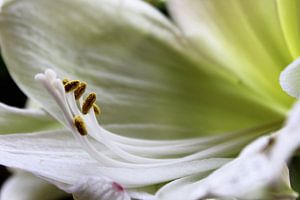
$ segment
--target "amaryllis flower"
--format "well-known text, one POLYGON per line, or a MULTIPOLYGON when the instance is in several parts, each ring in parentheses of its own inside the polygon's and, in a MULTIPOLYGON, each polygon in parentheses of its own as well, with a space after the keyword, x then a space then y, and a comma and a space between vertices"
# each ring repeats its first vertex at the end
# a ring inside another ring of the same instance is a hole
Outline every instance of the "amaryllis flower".
POLYGON ((286 163, 299 145, 299 105, 292 106, 295 100, 281 89, 280 84, 292 96, 299 96, 297 72, 299 64, 297 58, 300 54, 298 36, 297 1, 254 0, 250 1, 186 0, 168 0, 169 17, 165 16, 145 2, 137 0, 55 0, 9 0, 2 7, 0 17, 0 34, 2 54, 13 78, 29 98, 40 105, 39 109, 22 110, 1 105, 1 133, 9 135, 0 136, 0 164, 28 171, 73 194, 76 199, 193 199, 216 198, 255 199, 292 199, 296 196, 290 188, 286 163), (247 143, 251 143, 235 159, 231 160, 247 143), (283 73, 279 82, 279 74, 291 63, 283 73))

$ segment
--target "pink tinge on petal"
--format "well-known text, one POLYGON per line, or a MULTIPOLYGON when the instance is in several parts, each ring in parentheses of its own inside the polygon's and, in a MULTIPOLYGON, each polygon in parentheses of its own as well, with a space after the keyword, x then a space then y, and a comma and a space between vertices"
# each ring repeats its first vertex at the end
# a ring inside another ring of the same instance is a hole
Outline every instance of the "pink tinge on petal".
POLYGON ((118 192, 124 192, 124 188, 118 183, 117 182, 113 182, 112 185, 113 188, 118 192))
POLYGON ((72 193, 76 200, 86 200, 93 199, 110 200, 114 199, 123 200, 130 200, 130 198, 127 192, 123 186, 119 183, 114 181, 109 178, 104 176, 99 176, 93 177, 87 176, 89 177, 84 177, 77 182, 66 191, 72 193))

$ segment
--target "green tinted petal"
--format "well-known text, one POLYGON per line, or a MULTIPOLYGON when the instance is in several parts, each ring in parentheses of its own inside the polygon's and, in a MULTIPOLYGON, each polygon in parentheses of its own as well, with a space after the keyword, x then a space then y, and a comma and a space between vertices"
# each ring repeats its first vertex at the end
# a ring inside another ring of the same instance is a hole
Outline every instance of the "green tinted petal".
POLYGON ((12 1, 5 5, 1 14, 0 29, 2 50, 6 62, 13 77, 27 95, 41 104, 53 115, 60 120, 62 116, 51 99, 33 79, 34 74, 42 72, 46 68, 53 68, 62 78, 66 77, 85 81, 89 83, 89 91, 95 91, 98 95, 98 102, 102 107, 103 114, 101 120, 104 125, 119 133, 143 137, 170 138, 170 134, 174 137, 185 137, 246 127, 282 119, 282 109, 265 100, 263 96, 250 89, 234 75, 214 63, 201 57, 194 57, 193 49, 185 40, 177 29, 168 20, 152 7, 141 1, 131 0, 73 1, 61 0, 55 1, 37 0, 12 1))
POLYGON ((274 196, 281 200, 294 200, 298 199, 299 196, 297 192, 293 190, 291 186, 289 169, 286 165, 283 170, 277 183, 276 183, 272 186, 269 188, 270 196, 274 196))
POLYGON ((157 196, 168 196, 171 200, 173 196, 188 194, 188 199, 204 199, 210 197, 244 199, 295 199, 298 195, 290 187, 288 171, 286 164, 297 148, 299 148, 300 141, 299 132, 300 127, 298 122, 300 117, 299 113, 300 109, 299 101, 294 107, 284 127, 271 135, 261 137, 255 140, 245 147, 238 157, 224 165, 205 178, 197 180, 195 176, 182 178, 165 186, 158 192, 157 196))
POLYGON ((278 15, 282 28, 282 32, 284 33, 285 39, 289 48, 290 52, 294 59, 300 56, 300 45, 299 47, 300 41, 300 26, 299 20, 300 16, 298 11, 300 7, 300 1, 298 0, 291 0, 287 1, 283 0, 277 0, 278 15))
POLYGON ((52 129, 59 126, 59 124, 49 115, 44 111, 40 109, 22 109, 8 106, 0 103, 0 134, 21 133, 31 132, 35 131, 46 130, 52 129))
MULTIPOLYGON (((185 34, 195 46, 199 53, 205 55, 213 60, 221 66, 229 69, 239 77, 243 83, 249 86, 267 98, 269 103, 273 103, 278 106, 289 106, 291 101, 281 90, 278 81, 278 77, 281 70, 291 62, 293 58, 286 43, 285 36, 282 31, 281 22, 278 16, 277 4, 275 0, 250 0, 252 1, 236 0, 223 1, 215 0, 189 0, 185 1, 177 0, 169 0, 169 7, 172 15, 185 34)), ((285 4, 286 0, 281 2, 285 4)), ((299 46, 296 42, 295 45, 299 46)))

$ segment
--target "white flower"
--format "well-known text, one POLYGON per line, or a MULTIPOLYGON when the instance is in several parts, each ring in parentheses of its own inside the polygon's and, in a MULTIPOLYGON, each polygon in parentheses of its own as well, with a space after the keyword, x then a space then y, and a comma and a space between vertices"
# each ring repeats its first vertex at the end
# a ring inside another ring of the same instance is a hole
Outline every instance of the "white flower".
MULTIPOLYGON (((275 195, 285 195, 289 198, 295 197, 286 180, 281 180, 281 174, 286 171, 285 164, 299 144, 298 131, 299 107, 295 108, 284 126, 285 119, 295 100, 281 90, 278 77, 282 69, 298 57, 298 39, 293 26, 289 26, 297 10, 289 4, 273 0, 234 1, 223 2, 215 0, 170 0, 168 4, 171 17, 178 26, 144 2, 136 0, 59 0, 55 1, 39 0, 12 0, 4 4, 0 16, 0 36, 2 53, 12 76, 26 94, 41 105, 44 110, 20 110, 1 105, 0 121, 1 133, 15 133, 0 137, 0 163, 7 166, 26 170, 52 183, 80 199, 193 199, 209 197, 242 198, 260 198, 273 195, 267 192, 273 188, 275 195), (250 144, 235 160, 227 159, 235 156, 245 144, 262 135, 273 135, 260 138, 250 144), (83 93, 77 90, 84 88, 84 80, 89 84, 85 96, 75 100, 75 93, 83 93), (103 116, 96 118, 93 105, 101 105, 103 116), (63 87, 62 80, 65 76, 70 78, 63 87), (240 179, 245 174, 250 176, 246 179, 240 179)), ((281 83, 284 89, 297 97, 297 77, 298 66, 298 60, 282 74, 281 83)))

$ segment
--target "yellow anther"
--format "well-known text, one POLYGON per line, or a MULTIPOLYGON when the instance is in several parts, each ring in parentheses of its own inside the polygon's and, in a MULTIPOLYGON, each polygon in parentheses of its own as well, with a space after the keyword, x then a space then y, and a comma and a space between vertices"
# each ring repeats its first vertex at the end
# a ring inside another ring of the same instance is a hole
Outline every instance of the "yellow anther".
POLYGON ((75 99, 78 100, 83 94, 84 93, 87 86, 88 85, 84 82, 81 82, 77 88, 74 92, 75 96, 75 99))
POLYGON ((62 80, 63 85, 64 85, 69 82, 69 79, 65 78, 62 80))
POLYGON ((82 112, 83 114, 87 114, 90 109, 92 108, 94 103, 95 103, 96 99, 96 94, 94 93, 90 93, 86 98, 82 106, 82 112))
POLYGON ((77 130, 80 134, 82 136, 86 136, 88 133, 86 128, 85 123, 81 116, 78 115, 74 117, 74 124, 77 130))
POLYGON ((77 89, 80 84, 80 81, 76 80, 72 80, 74 81, 70 81, 68 82, 64 85, 65 89, 66 92, 70 92, 76 89, 77 89))
POLYGON ((101 114, 101 110, 99 106, 95 103, 94 102, 93 107, 94 111, 96 115, 100 115, 101 114))

